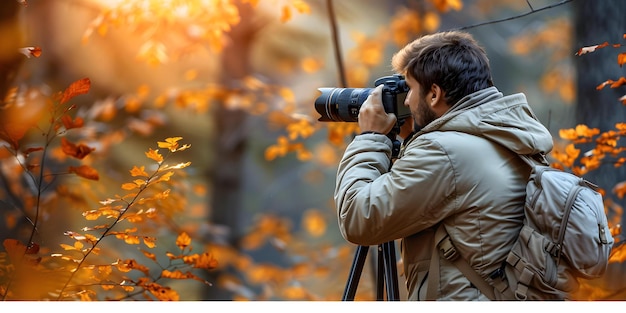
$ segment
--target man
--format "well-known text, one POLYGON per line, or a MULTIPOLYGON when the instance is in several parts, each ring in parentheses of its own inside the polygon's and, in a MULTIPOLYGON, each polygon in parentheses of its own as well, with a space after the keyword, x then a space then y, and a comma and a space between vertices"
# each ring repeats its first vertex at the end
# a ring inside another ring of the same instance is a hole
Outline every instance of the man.
POLYGON ((488 300, 450 261, 438 254, 431 257, 439 259, 438 273, 428 273, 434 240, 433 231, 441 223, 460 254, 485 280, 499 271, 522 225, 525 188, 530 169, 517 155, 547 154, 552 148, 553 142, 549 131, 536 119, 523 94, 504 96, 493 86, 487 54, 468 33, 452 31, 424 36, 410 43, 393 56, 392 65, 395 71, 404 75, 410 89, 404 104, 410 108, 415 131, 403 143, 398 159, 391 165, 392 141, 386 136, 397 122, 394 113, 387 114, 382 107, 381 86, 375 88, 360 109, 358 121, 362 134, 356 136, 347 148, 338 168, 335 197, 341 233, 347 241, 360 245, 376 245, 402 238, 401 249, 406 283, 410 300, 426 299, 429 276, 439 275, 439 283, 429 291, 439 300, 488 300))

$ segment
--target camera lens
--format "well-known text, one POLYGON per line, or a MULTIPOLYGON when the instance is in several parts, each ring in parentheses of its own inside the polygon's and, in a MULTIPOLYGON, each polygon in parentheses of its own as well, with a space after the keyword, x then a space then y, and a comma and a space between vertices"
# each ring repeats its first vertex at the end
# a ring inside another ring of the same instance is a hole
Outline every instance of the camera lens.
POLYGON ((357 122, 360 107, 367 98, 373 89, 374 88, 318 88, 321 94, 315 101, 315 109, 321 116, 317 121, 327 122, 331 121, 342 122, 357 122))

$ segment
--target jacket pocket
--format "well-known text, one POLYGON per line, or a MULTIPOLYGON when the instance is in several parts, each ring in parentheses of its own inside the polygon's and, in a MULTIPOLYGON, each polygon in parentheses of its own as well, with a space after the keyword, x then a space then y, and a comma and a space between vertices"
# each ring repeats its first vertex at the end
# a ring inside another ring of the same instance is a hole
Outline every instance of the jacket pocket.
POLYGON ((427 279, 432 251, 432 246, 434 243, 434 228, 429 228, 419 233, 403 238, 401 245, 401 251, 404 265, 404 269, 406 280, 406 284, 409 296, 409 300, 421 300, 426 298, 427 279))

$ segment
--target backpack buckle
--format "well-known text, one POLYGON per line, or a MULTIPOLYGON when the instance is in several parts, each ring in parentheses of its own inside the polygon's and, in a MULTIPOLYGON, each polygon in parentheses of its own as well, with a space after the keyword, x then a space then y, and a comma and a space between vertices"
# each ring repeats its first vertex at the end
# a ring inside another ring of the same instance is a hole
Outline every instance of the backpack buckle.
POLYGON ((458 256, 458 255, 457 251, 452 242, 449 236, 447 235, 438 245, 439 249, 442 253, 444 258, 450 261, 454 261, 458 256))

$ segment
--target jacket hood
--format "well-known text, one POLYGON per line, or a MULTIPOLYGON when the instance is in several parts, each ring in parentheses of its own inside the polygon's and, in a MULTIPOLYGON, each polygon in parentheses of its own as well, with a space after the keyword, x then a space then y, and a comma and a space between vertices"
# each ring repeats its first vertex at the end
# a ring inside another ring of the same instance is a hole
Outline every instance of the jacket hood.
POLYGON ((553 140, 551 134, 536 117, 527 102, 525 95, 521 93, 505 96, 495 87, 490 87, 471 94, 463 98, 451 108, 442 116, 429 124, 418 132, 416 137, 423 133, 435 131, 459 131, 486 138, 500 144, 521 155, 533 155, 539 153, 547 154, 553 149, 553 140))

